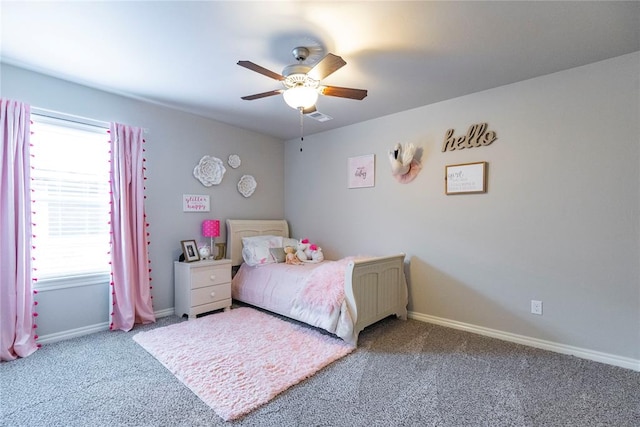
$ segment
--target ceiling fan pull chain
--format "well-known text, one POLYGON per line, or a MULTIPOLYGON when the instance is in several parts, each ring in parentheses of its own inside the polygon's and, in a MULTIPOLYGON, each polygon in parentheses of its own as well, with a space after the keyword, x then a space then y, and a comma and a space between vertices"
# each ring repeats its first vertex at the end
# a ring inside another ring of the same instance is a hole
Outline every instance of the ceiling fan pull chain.
POLYGON ((303 151, 302 146, 302 142, 304 141, 303 122, 304 117, 303 112, 303 107, 299 107, 300 115, 300 123, 301 143, 300 152, 302 152, 303 151))

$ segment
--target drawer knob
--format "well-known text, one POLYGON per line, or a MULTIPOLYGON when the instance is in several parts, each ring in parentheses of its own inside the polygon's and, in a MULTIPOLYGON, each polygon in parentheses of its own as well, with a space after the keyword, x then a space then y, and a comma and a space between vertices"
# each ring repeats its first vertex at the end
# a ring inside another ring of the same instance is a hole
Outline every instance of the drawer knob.
POLYGON ((213 297, 215 296, 215 292, 211 292, 210 296, 213 297))
POLYGON ((213 280, 211 281, 215 280, 216 276, 215 275, 211 275, 210 278, 210 280, 213 280))

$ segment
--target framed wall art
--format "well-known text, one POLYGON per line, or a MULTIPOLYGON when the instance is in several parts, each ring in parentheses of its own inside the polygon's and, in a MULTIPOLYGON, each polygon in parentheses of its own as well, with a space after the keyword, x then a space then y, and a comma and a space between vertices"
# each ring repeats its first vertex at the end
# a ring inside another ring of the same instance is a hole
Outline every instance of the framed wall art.
POLYGON ((366 155, 348 158, 348 188, 354 188, 373 187, 375 184, 375 154, 366 155))
POLYGON ((210 195, 205 195, 183 194, 182 198, 183 202, 183 212, 210 212, 210 195))
POLYGON ((200 260, 200 258, 196 242, 195 240, 182 240, 181 243, 185 262, 191 262, 200 260))
POLYGON ((445 168, 445 192, 447 195, 460 194, 485 193, 487 190, 486 184, 487 172, 487 162, 470 163, 453 165, 447 165, 445 168))

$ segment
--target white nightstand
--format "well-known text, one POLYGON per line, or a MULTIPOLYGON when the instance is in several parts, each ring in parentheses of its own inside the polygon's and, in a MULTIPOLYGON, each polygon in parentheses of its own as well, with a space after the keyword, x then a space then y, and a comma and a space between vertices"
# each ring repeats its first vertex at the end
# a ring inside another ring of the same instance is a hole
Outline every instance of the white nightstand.
POLYGON ((204 260, 189 263, 174 261, 175 295, 174 311, 176 315, 181 317, 186 313, 189 319, 193 319, 199 314, 223 308, 227 310, 231 308, 232 301, 231 296, 231 260, 227 259, 219 260, 204 260))

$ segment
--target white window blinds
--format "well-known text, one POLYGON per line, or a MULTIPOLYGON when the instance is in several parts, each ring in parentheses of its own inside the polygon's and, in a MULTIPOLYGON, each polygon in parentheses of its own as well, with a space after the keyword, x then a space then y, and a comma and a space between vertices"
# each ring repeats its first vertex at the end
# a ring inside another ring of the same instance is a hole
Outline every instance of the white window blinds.
POLYGON ((31 142, 32 164, 31 174, 33 209, 34 276, 37 280, 35 288, 85 284, 107 281, 110 272, 109 263, 109 149, 107 129, 55 118, 33 115, 31 142))

